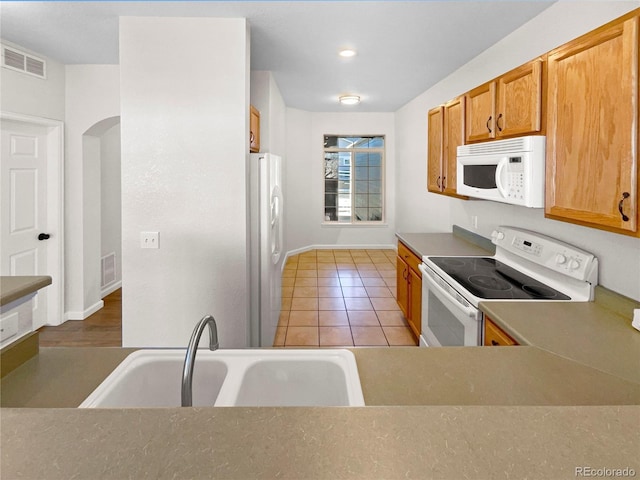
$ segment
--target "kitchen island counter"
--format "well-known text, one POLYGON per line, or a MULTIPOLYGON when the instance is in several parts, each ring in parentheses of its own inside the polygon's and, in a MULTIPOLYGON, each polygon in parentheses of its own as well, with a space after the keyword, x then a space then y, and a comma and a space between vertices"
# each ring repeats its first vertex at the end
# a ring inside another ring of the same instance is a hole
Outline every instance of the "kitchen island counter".
POLYGON ((133 349, 105 348, 43 348, 39 355, 2 379, 2 406, 27 406, 44 408, 2 408, 0 430, 3 478, 275 478, 523 478, 575 478, 575 468, 585 466, 631 467, 640 472, 637 452, 640 445, 640 386, 533 347, 501 348, 470 347, 445 349, 405 348, 354 348, 367 407, 351 408, 228 408, 88 409, 43 407, 75 407, 133 349))

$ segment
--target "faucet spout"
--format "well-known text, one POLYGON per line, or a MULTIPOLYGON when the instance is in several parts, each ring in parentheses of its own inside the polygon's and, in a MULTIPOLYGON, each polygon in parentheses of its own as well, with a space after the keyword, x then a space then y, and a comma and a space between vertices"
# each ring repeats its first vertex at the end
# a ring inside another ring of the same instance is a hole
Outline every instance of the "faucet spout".
POLYGON ((212 315, 207 315, 200 320, 196 326, 191 336, 186 353, 182 376, 182 384, 181 399, 183 407, 192 406, 192 382, 195 360, 198 346, 203 330, 209 325, 209 349, 212 351, 217 350, 219 346, 216 322, 212 315))

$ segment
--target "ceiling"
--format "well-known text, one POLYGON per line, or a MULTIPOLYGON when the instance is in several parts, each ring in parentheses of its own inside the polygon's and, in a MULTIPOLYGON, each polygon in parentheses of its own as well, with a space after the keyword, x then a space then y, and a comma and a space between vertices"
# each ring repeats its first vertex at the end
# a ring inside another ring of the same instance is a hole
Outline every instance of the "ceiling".
POLYGON ((251 69, 272 71, 287 106, 312 111, 393 112, 551 5, 553 1, 390 1, 231 1, 60 2, 0 1, 0 37, 65 64, 118 64, 118 16, 246 17, 251 27, 251 69), (337 101, 337 96, 348 93, 360 95, 363 101, 357 106, 342 106, 337 101), (357 49, 357 55, 349 60, 338 57, 338 51, 345 46, 357 49))

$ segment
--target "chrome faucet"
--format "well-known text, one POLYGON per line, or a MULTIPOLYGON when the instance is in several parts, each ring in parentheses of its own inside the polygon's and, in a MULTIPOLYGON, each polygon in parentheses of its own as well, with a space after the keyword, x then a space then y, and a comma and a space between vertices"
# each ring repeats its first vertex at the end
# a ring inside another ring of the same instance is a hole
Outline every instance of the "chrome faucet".
POLYGON ((194 366, 198 346, 203 330, 209 325, 209 349, 212 351, 218 350, 219 346, 216 321, 210 314, 201 319, 195 328, 190 339, 185 358, 182 376, 182 385, 181 398, 183 407, 192 406, 192 382, 194 366))

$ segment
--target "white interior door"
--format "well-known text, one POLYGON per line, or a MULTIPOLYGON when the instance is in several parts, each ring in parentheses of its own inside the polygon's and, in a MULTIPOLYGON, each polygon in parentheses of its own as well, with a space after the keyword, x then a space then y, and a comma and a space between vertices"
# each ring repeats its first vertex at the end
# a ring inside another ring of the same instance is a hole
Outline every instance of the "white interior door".
MULTIPOLYGON (((47 274, 47 235, 52 235, 47 230, 47 179, 48 157, 48 127, 6 120, 2 120, 1 136, 0 187, 1 204, 0 211, 1 229, 0 240, 0 274, 16 276, 47 274)), ((35 329, 47 323, 47 288, 40 290, 33 302, 33 328, 35 329)))

